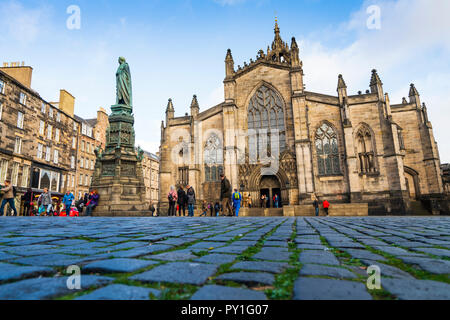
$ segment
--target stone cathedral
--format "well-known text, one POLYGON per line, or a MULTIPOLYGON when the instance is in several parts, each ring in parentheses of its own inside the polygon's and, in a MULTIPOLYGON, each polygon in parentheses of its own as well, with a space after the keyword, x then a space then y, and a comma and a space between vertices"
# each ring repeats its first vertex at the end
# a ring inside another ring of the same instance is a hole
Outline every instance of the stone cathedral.
POLYGON ((417 89, 411 84, 408 99, 404 98, 400 104, 391 104, 377 71, 372 69, 369 91, 350 96, 342 74, 337 77, 337 96, 306 91, 301 58, 296 40, 292 38, 290 45, 281 39, 279 26, 276 22, 274 40, 268 48, 258 52, 256 59, 235 68, 231 50, 227 52, 225 60, 224 102, 201 112, 196 95, 192 101, 189 114, 176 118, 173 101, 169 100, 161 130, 160 207, 163 215, 168 205, 167 194, 171 187, 191 185, 195 188, 198 202, 218 200, 220 195, 220 173, 224 172, 234 188, 240 189, 246 202, 250 195, 254 207, 260 206, 261 194, 271 198, 278 193, 284 208, 295 208, 295 215, 302 215, 302 208, 310 208, 315 196, 321 201, 326 199, 332 204, 365 204, 369 214, 409 214, 421 209, 437 215, 448 211, 444 196, 440 167, 440 159, 431 124, 428 119, 426 106, 422 103, 417 89))

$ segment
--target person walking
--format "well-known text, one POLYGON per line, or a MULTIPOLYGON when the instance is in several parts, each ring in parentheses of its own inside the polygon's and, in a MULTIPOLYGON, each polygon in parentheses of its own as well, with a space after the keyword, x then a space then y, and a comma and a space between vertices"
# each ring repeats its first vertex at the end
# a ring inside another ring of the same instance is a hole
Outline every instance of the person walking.
POLYGON ((260 206, 261 208, 265 208, 266 202, 266 198, 265 194, 262 194, 260 200, 260 206))
POLYGON ((219 202, 216 202, 214 206, 215 216, 218 217, 220 213, 220 209, 221 210, 219 202))
POLYGON ((193 187, 191 186, 187 186, 187 195, 188 213, 189 217, 194 217, 194 212, 196 200, 195 192, 193 187))
POLYGON ((92 191, 89 197, 89 201, 86 208, 86 216, 92 216, 92 212, 98 204, 99 198, 100 197, 96 189, 95 191, 92 191))
POLYGON ((251 195, 249 195, 248 198, 248 207, 251 208, 252 208, 253 205, 251 195))
POLYGON ((241 193, 237 190, 239 189, 234 189, 234 192, 232 196, 234 211, 235 209, 235 216, 238 218, 241 205, 242 197, 241 193))
POLYGON ((72 192, 68 190, 64 196, 62 201, 64 205, 67 218, 68 216, 69 218, 70 214, 72 205, 75 199, 75 198, 72 192))
POLYGON ((168 216, 176 216, 175 206, 178 199, 178 196, 174 186, 171 186, 170 189, 168 196, 169 205, 169 209, 168 216))
POLYGON ((21 197, 22 201, 24 201, 23 210, 22 216, 30 216, 31 212, 31 208, 32 204, 33 193, 31 188, 28 188, 26 193, 21 197))
POLYGON ((232 216, 232 212, 230 200, 231 200, 231 194, 232 190, 231 185, 229 181, 225 176, 223 173, 220 175, 221 181, 221 188, 220 199, 222 203, 222 210, 223 210, 222 214, 225 215, 225 210, 226 208, 228 212, 228 216, 232 216))
POLYGON ((274 197, 273 202, 274 200, 274 206, 275 208, 279 208, 279 198, 278 194, 275 194, 274 197))
POLYGON ((319 215, 319 203, 318 199, 314 196, 313 206, 315 209, 315 214, 317 218, 319 215))
POLYGON ((204 217, 202 216, 206 217, 207 216, 208 206, 206 200, 203 200, 202 205, 202 214, 199 216, 204 217))
POLYGON ((39 216, 43 213, 47 214, 45 215, 50 215, 53 207, 52 202, 52 198, 51 194, 48 190, 48 188, 44 188, 43 193, 39 196, 38 200, 39 210, 38 216, 39 216))
POLYGON ((5 182, 2 186, 0 190, 1 193, 3 193, 1 206, 0 209, 0 216, 4 216, 4 208, 8 202, 10 209, 14 211, 14 215, 17 216, 18 214, 15 205, 14 194, 14 190, 10 180, 5 180, 5 182))
POLYGON ((323 203, 323 207, 325 211, 327 217, 328 215, 329 217, 329 211, 330 203, 326 200, 324 200, 323 203))
POLYGON ((152 216, 153 217, 156 210, 154 205, 153 202, 151 202, 149 208, 150 211, 152 216))
POLYGON ((177 193, 178 201, 177 199, 178 209, 178 216, 182 217, 181 216, 181 209, 183 212, 183 216, 185 216, 186 210, 186 193, 183 188, 181 185, 177 193))

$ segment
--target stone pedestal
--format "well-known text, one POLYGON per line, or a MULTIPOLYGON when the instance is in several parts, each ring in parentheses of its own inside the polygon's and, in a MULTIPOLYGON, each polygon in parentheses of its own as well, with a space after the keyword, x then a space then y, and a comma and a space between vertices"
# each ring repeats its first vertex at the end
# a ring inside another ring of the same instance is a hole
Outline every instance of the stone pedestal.
POLYGON ((98 190, 100 197, 98 206, 93 213, 94 216, 152 216, 145 202, 145 194, 146 190, 144 182, 142 166, 143 151, 135 148, 134 118, 127 106, 116 105, 111 107, 113 112, 109 118, 110 125, 107 130, 106 135, 106 148, 104 152, 97 149, 96 152, 97 158, 92 188, 98 190))

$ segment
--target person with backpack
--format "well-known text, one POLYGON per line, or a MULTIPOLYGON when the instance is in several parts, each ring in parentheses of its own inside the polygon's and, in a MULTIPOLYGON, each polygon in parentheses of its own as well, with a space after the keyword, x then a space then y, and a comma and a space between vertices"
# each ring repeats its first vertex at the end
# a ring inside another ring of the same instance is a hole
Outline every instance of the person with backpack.
POLYGON ((187 186, 187 195, 188 213, 189 217, 194 217, 194 212, 196 200, 195 192, 192 186, 187 186))
POLYGON ((330 203, 326 200, 324 200, 323 203, 323 207, 325 211, 327 217, 328 215, 329 217, 329 211, 330 203))
POLYGON ((39 217, 42 213, 46 213, 48 216, 51 212, 53 207, 52 204, 52 199, 51 194, 48 190, 48 188, 44 188, 44 192, 39 196, 38 201, 39 211, 38 215, 39 217))
POLYGON ((241 206, 242 196, 240 192, 238 192, 238 189, 234 189, 234 192, 232 196, 234 211, 235 209, 235 216, 238 217, 239 215, 240 208, 241 206))
POLYGON ((17 216, 18 214, 15 205, 15 200, 14 202, 15 196, 15 188, 11 185, 11 181, 6 179, 4 184, 0 190, 1 193, 3 193, 1 206, 0 211, 0 216, 4 216, 4 208, 8 202, 10 209, 14 211, 14 215, 17 216))
POLYGON ((174 186, 172 186, 171 185, 169 195, 168 193, 169 209, 168 216, 176 216, 175 206, 178 198, 177 193, 174 186))
POLYGON ((66 214, 66 218, 70 216, 71 208, 75 199, 75 198, 72 192, 68 191, 67 191, 63 198, 62 202, 63 202, 66 214))
POLYGON ((181 211, 183 211, 183 216, 185 216, 186 210, 186 193, 183 188, 183 186, 180 186, 178 191, 177 193, 178 201, 177 199, 178 209, 178 216, 182 217, 181 216, 181 211))
POLYGON ((221 208, 219 202, 216 202, 214 206, 215 216, 218 217, 220 213, 221 208))
POLYGON ((318 199, 314 196, 313 206, 315 209, 315 213, 316 217, 319 216, 319 203, 318 199))

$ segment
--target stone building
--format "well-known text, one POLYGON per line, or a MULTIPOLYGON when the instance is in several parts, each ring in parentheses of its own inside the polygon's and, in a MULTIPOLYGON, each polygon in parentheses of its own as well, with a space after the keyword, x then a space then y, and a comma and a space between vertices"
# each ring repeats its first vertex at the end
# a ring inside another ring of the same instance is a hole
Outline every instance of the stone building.
POLYGON ((442 164, 441 166, 443 183, 444 187, 444 190, 448 197, 449 194, 450 196, 450 164, 446 163, 448 164, 442 164))
POLYGON ((278 193, 284 207, 299 215, 309 207, 315 195, 321 200, 327 199, 333 204, 367 204, 369 214, 411 214, 411 203, 426 206, 430 212, 439 213, 444 191, 440 171, 440 159, 431 124, 428 119, 426 106, 422 103, 417 89, 411 84, 408 101, 405 97, 401 103, 392 105, 376 70, 372 70, 367 92, 350 95, 342 74, 337 77, 337 95, 333 96, 306 90, 303 66, 295 37, 290 44, 283 42, 277 22, 274 41, 265 51, 260 49, 256 59, 235 68, 231 50, 227 52, 225 60, 224 102, 201 112, 196 95, 191 102, 190 115, 176 118, 173 101, 169 100, 161 130, 161 143, 160 190, 161 208, 167 208, 167 194, 170 186, 192 184, 196 190, 198 200, 217 200, 220 191, 219 173, 224 172, 234 187, 242 190, 245 198, 251 195, 254 205, 263 193, 271 198, 278 193))
MULTIPOLYGON (((50 102, 41 97, 38 93, 31 88, 32 68, 16 63, 5 63, 0 70, 0 182, 10 178, 13 184, 19 190, 15 206, 20 207, 20 196, 25 192, 27 188, 31 188, 36 196, 40 194, 44 188, 48 188, 56 198, 61 197, 66 190, 78 191, 80 181, 78 163, 80 157, 89 158, 84 152, 79 153, 84 121, 74 115, 75 99, 67 90, 60 90, 60 97, 58 102, 50 102)), ((93 120, 88 120, 96 134, 95 145, 105 145, 104 133, 107 126, 107 114, 101 109, 95 124, 93 120)), ((89 182, 94 171, 89 169, 89 182)), ((87 189, 82 185, 82 192, 87 189)))
POLYGON ((146 189, 146 202, 149 206, 151 202, 156 206, 157 206, 159 199, 159 157, 156 155, 149 152, 144 151, 144 157, 142 163, 144 181, 146 189))

